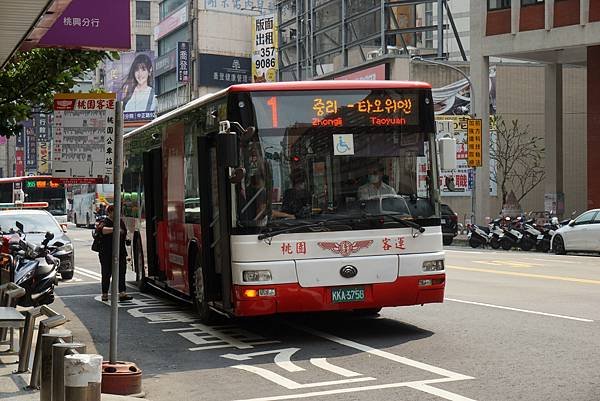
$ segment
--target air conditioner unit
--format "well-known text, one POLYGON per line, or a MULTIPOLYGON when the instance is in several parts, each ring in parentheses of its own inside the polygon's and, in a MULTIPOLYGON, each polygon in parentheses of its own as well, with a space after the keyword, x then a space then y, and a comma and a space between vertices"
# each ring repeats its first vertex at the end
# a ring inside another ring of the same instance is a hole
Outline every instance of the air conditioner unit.
POLYGON ((387 46, 387 53, 390 54, 401 54, 401 49, 395 46, 387 46))
POLYGON ((371 60, 375 59, 380 56, 380 51, 378 50, 374 50, 369 52, 368 52, 366 56, 367 60, 371 60))

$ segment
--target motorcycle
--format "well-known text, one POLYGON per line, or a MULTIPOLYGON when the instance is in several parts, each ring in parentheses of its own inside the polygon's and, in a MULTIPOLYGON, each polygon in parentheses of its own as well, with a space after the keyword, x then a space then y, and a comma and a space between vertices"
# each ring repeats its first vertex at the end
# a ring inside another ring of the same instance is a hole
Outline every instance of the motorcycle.
POLYGON ((23 225, 17 221, 18 232, 5 233, 4 237, 8 244, 9 253, 4 255, 3 259, 8 266, 3 266, 4 269, 8 268, 10 272, 10 280, 26 290, 26 295, 18 299, 18 305, 25 307, 32 306, 39 306, 45 304, 51 304, 54 300, 54 286, 58 284, 57 270, 61 260, 51 255, 58 250, 56 246, 48 246, 49 242, 54 238, 54 234, 47 232, 41 244, 37 245, 28 241, 23 233, 23 225))
POLYGON ((502 219, 496 219, 489 223, 489 227, 490 231, 489 238, 490 246, 494 249, 499 249, 501 245, 502 238, 504 237, 504 231, 500 224, 502 219))
POLYGON ((477 248, 481 246, 486 246, 489 242, 489 232, 475 224, 471 224, 468 228, 469 228, 469 232, 467 236, 469 244, 472 248, 477 248))
POLYGON ((505 217, 505 226, 503 227, 504 235, 500 242, 502 249, 506 250, 510 250, 513 246, 520 246, 523 235, 520 229, 521 221, 520 217, 513 221, 509 217, 505 217))

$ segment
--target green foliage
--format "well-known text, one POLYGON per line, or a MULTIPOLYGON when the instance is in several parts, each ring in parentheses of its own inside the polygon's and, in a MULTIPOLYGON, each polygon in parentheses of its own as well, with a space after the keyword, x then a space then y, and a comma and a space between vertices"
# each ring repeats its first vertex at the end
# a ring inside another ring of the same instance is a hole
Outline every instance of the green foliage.
POLYGON ((37 107, 46 112, 51 112, 54 93, 69 93, 76 84, 76 79, 83 77, 84 73, 89 70, 93 70, 102 59, 113 58, 118 58, 118 54, 112 52, 76 50, 53 48, 41 48, 25 52, 17 53, 5 67, 0 72, 0 135, 9 136, 17 134, 20 128, 19 122, 30 118, 32 108, 37 107))

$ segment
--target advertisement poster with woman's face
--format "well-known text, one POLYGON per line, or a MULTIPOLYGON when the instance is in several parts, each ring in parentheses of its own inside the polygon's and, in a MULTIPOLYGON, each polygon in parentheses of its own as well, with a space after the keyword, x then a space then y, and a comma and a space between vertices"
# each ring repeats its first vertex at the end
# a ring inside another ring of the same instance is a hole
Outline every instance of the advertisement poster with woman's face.
POLYGON ((123 101, 124 107, 124 121, 148 121, 156 118, 156 95, 154 85, 154 53, 150 51, 146 52, 128 53, 120 53, 120 59, 107 63, 105 71, 105 85, 106 89, 117 94, 117 99, 123 101))

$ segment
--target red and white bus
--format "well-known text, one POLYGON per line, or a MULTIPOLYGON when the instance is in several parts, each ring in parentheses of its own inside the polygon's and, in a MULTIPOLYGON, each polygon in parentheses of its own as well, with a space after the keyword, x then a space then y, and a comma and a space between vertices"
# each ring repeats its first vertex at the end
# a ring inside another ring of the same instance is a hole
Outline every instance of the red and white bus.
POLYGON ((437 151, 431 86, 425 83, 386 81, 312 81, 235 85, 214 94, 201 97, 125 135, 123 191, 129 194, 125 215, 129 230, 135 271, 141 286, 152 285, 195 304, 203 320, 215 311, 238 317, 291 312, 350 310, 373 314, 383 307, 443 302, 445 283, 444 257, 440 221, 437 151))

